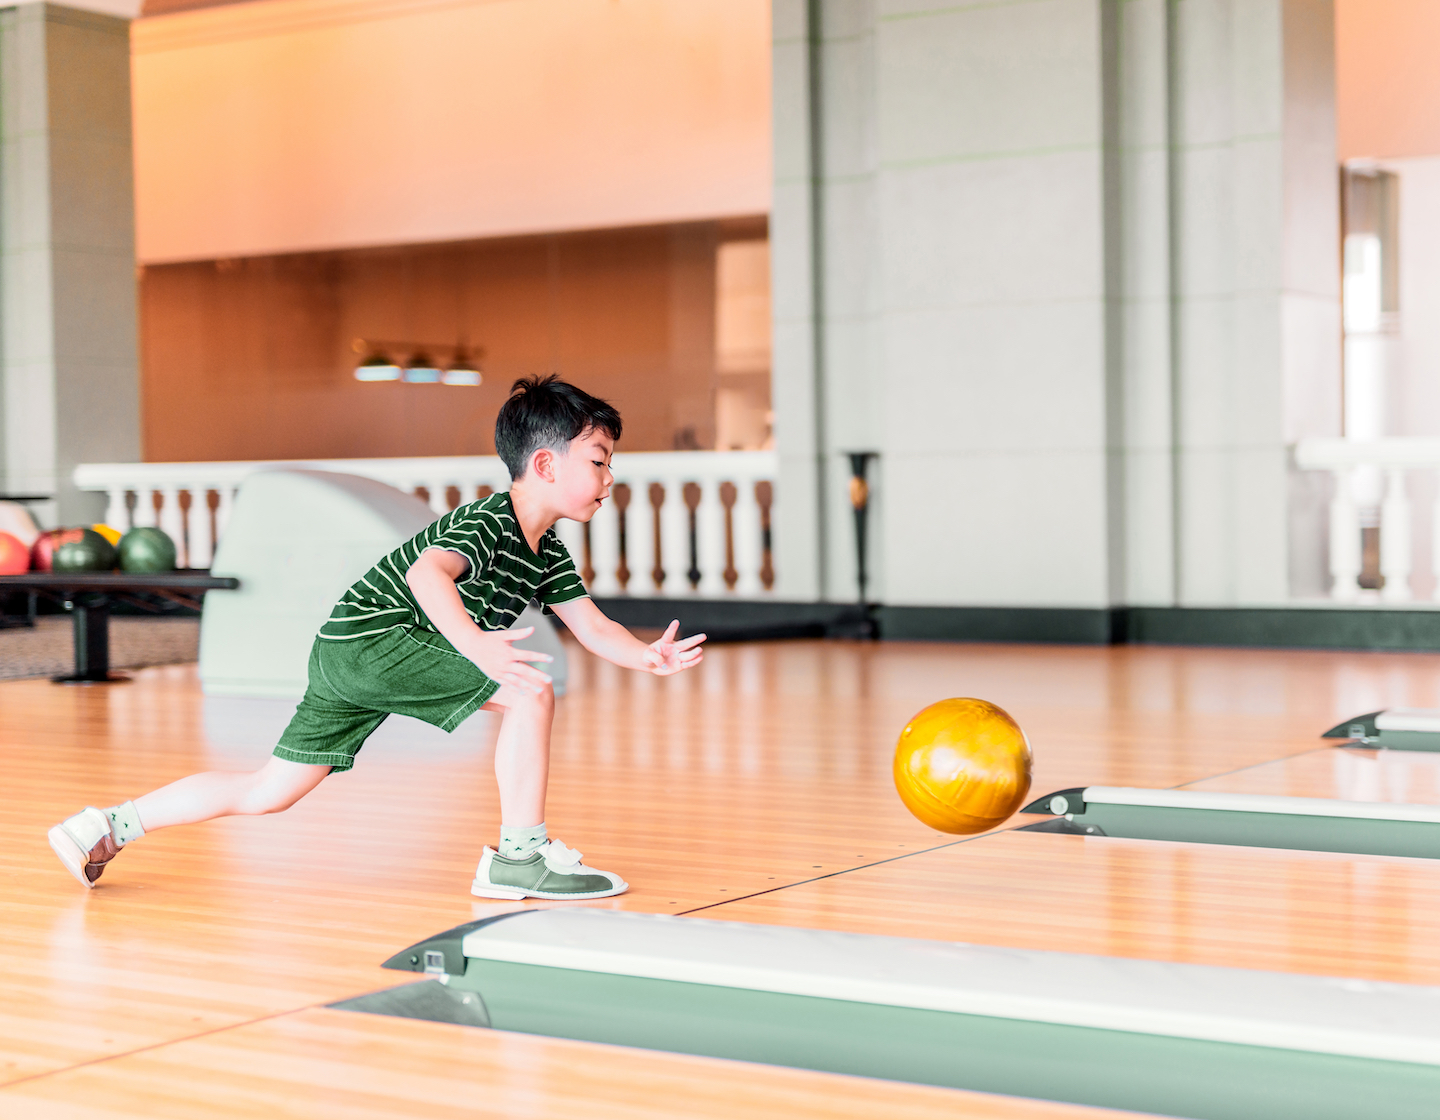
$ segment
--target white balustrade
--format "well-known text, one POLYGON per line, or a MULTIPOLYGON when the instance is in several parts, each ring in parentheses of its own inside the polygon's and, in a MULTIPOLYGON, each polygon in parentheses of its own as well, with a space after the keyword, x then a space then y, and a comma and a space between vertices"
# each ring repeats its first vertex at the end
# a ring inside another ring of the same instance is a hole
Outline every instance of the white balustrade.
MULTIPOLYGON (((773 581, 773 562, 762 550, 764 518, 775 516, 757 498, 757 486, 765 483, 768 503, 778 467, 773 451, 618 453, 612 462, 616 485, 627 484, 631 496, 625 515, 625 547, 622 555, 617 505, 612 498, 590 523, 588 563, 594 573, 590 588, 598 595, 752 597, 767 594, 773 581), (721 489, 727 482, 736 489, 728 527, 721 489), (658 534, 651 485, 661 487, 658 534), (733 563, 734 589, 727 585, 727 554, 733 563), (623 589, 618 574, 623 561, 630 574, 623 589), (656 587, 657 548, 664 579, 656 587), (692 512, 689 502, 698 490, 698 502, 692 512)), ((74 470, 77 487, 107 494, 106 522, 123 531, 133 526, 157 525, 173 536, 183 564, 207 568, 228 522, 237 489, 247 474, 266 469, 324 470, 369 477, 412 493, 423 487, 430 507, 438 516, 449 509, 452 488, 462 504, 510 486, 508 473, 498 456, 186 463, 84 464, 74 470), (217 495, 212 516, 210 493, 217 495)), ((585 526, 562 521, 556 529, 582 571, 587 565, 585 526)))
POLYGON ((1352 603, 1362 596, 1362 522, 1378 513, 1380 553, 1379 573, 1384 581, 1378 597, 1384 602, 1403 603, 1415 598, 1412 580, 1415 564, 1414 512, 1409 491, 1409 477, 1419 472, 1429 472, 1437 482, 1436 500, 1431 512, 1430 559, 1436 587, 1431 600, 1440 599, 1440 438, 1396 437, 1371 440, 1319 438, 1300 441, 1294 448, 1296 465, 1302 469, 1330 471, 1335 487, 1329 507, 1329 565, 1332 600, 1352 603), (1373 493, 1375 479, 1383 479, 1383 493, 1373 493), (1369 500, 1362 502, 1357 490, 1364 490, 1369 500))

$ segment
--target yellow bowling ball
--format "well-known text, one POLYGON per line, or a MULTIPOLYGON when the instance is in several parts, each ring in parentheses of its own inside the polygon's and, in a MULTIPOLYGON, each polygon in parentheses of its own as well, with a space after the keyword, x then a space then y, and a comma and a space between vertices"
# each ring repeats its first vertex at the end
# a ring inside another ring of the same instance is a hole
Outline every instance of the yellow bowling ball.
POLYGON ((955 834, 975 834, 1002 823, 1021 807, 1031 786, 1032 754, 1023 730, 1003 709, 981 699, 952 698, 928 706, 911 719, 900 735, 894 759, 894 780, 902 802, 923 823, 939 831, 955 834))

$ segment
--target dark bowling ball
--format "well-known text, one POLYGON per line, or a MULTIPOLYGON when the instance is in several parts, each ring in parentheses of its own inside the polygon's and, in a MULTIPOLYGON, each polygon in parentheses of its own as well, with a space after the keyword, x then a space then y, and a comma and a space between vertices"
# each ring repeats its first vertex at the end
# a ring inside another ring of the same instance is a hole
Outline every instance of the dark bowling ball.
POLYGON ((116 550, 102 535, 90 529, 63 530, 65 538, 54 546, 51 561, 51 570, 58 573, 100 571, 107 571, 113 568, 116 562, 116 550))
POLYGON ((169 536, 160 529, 152 527, 133 528, 122 536, 118 548, 120 566, 125 572, 144 573, 168 572, 176 567, 177 551, 175 545, 169 536))
POLYGON ((50 572, 54 570, 54 553, 64 544, 82 541, 87 533, 98 536, 91 531, 79 528, 49 530, 41 533, 35 540, 31 548, 30 559, 31 570, 39 572, 50 572))

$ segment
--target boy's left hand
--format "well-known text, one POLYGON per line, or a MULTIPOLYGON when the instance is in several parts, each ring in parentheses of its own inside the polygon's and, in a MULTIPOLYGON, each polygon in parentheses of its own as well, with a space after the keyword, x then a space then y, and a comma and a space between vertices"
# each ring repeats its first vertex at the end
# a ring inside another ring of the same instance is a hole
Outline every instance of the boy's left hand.
POLYGON ((698 664, 703 658, 703 650, 697 647, 707 639, 703 633, 679 641, 675 640, 679 625, 678 620, 673 620, 661 638, 647 646, 642 656, 646 668, 655 675, 672 675, 698 664))

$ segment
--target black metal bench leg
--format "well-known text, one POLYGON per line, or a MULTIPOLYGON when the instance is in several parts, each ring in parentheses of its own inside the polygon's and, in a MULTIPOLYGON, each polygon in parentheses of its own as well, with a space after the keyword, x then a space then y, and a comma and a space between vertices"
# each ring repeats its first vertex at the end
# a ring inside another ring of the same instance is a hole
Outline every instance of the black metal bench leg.
POLYGON ((109 602, 105 595, 81 594, 73 599, 74 671, 72 675, 53 678, 56 683, 113 683, 128 680, 124 675, 110 673, 108 636, 109 602))

